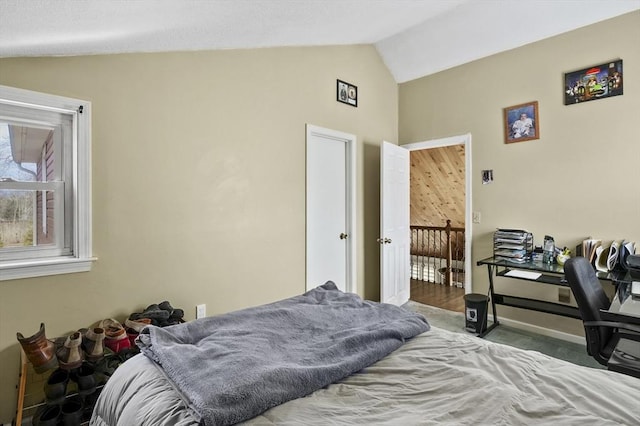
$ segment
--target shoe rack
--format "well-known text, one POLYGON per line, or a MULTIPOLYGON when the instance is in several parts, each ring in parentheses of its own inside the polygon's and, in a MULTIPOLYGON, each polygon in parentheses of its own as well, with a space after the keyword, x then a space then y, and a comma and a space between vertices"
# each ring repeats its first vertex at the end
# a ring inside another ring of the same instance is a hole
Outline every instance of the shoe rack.
POLYGON ((15 425, 20 426, 22 423, 23 413, 25 397, 27 378, 28 362, 24 351, 21 347, 21 363, 19 377, 18 392, 17 407, 16 414, 16 418, 15 425))
POLYGON ((53 370, 40 374, 35 371, 21 347, 20 368, 20 372, 18 386, 18 394, 16 410, 15 425, 20 426, 23 420, 32 416, 36 413, 37 409, 45 404, 44 386, 53 370))
MULTIPOLYGON (((18 395, 16 408, 15 425, 21 426, 23 419, 33 416, 39 408, 45 405, 45 400, 44 387, 50 375, 55 370, 51 370, 41 374, 35 372, 22 347, 21 350, 20 368, 18 386, 18 395)), ((70 380, 67 391, 67 398, 77 394, 77 390, 74 383, 70 380)), ((81 423, 81 426, 88 425, 88 421, 81 423)), ((104 384, 98 384, 97 389, 102 388, 104 384)))

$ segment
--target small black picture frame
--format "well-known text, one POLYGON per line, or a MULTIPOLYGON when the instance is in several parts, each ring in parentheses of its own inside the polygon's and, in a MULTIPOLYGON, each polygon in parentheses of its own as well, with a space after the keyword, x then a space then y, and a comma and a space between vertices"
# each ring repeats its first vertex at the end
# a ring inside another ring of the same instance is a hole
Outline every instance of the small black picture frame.
POLYGON ((337 101, 343 103, 350 105, 357 108, 357 98, 358 94, 357 90, 357 86, 338 79, 337 82, 337 101))

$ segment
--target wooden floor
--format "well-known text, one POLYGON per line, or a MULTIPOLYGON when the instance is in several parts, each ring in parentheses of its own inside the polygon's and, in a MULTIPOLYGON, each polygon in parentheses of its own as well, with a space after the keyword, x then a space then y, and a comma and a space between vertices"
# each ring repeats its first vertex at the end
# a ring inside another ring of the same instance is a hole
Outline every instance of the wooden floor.
POLYGON ((453 287, 440 284, 430 283, 411 279, 410 298, 413 301, 453 311, 460 312, 465 312, 464 296, 465 292, 464 288, 453 287))

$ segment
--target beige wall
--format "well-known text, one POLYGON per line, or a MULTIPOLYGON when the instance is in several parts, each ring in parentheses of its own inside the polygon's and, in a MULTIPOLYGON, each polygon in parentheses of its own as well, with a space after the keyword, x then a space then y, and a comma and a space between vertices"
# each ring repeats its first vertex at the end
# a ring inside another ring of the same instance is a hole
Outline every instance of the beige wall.
MULTIPOLYGON (((640 135, 638 128, 640 116, 640 11, 623 16, 400 85, 399 104, 400 117, 399 140, 401 144, 467 133, 472 133, 472 174, 473 210, 482 212, 482 223, 473 225, 472 256, 474 261, 492 255, 492 234, 497 227, 525 228, 533 232, 536 244, 540 245, 545 234, 554 236, 558 245, 573 247, 587 235, 607 239, 627 238, 640 243, 640 135), (568 106, 563 105, 563 73, 602 63, 615 58, 624 59, 624 95, 568 106), (540 117, 540 139, 521 143, 504 144, 502 108, 538 100, 540 117), (484 169, 494 169, 494 184, 482 185, 480 172, 484 169)), ((497 311, 501 316, 576 334, 581 334, 581 323, 576 320, 500 306, 497 311)), ((557 288, 500 278, 499 290, 504 293, 557 301, 557 288)), ((473 290, 486 293, 488 282, 486 268, 473 266, 473 290)))
POLYGON ((186 310, 188 319, 194 319, 196 304, 206 303, 209 315, 273 301, 305 291, 305 123, 309 123, 358 135, 357 155, 358 291, 362 296, 378 299, 379 248, 376 241, 379 217, 379 147, 381 140, 397 141, 397 85, 372 46, 345 47, 297 48, 157 54, 139 54, 61 58, 0 59, 0 84, 92 101, 93 113, 93 212, 94 252, 99 259, 91 272, 42 278, 0 282, 0 422, 9 422, 14 415, 19 355, 16 331, 31 336, 44 321, 48 337, 58 336, 110 316, 122 320, 130 313, 164 300, 186 310), (336 78, 359 86, 358 109, 336 102, 336 78))

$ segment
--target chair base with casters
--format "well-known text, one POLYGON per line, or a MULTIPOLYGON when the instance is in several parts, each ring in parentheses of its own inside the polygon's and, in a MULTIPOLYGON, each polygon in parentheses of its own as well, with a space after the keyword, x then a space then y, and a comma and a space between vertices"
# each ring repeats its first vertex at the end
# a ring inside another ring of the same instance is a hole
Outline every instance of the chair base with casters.
POLYGON ((624 338, 620 338, 608 362, 607 367, 609 370, 640 378, 640 341, 633 340, 624 338))

